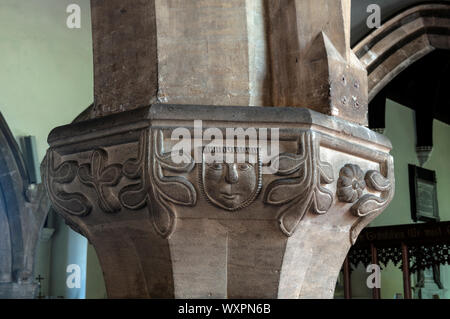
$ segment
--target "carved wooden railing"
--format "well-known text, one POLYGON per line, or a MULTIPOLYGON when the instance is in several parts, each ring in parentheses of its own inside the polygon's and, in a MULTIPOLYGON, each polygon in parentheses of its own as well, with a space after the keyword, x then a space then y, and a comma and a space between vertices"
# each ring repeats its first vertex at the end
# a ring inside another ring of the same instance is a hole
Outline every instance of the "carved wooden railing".
MULTIPOLYGON (((446 265, 450 264, 450 222, 438 222, 434 223, 427 223, 400 225, 396 226, 372 227, 368 228, 362 231, 355 245, 350 249, 349 254, 344 265, 346 298, 351 298, 350 283, 350 278, 351 266, 355 267, 360 263, 366 267, 370 264, 378 264, 385 267, 390 262, 402 269, 404 286, 404 295, 406 299, 412 299, 411 290, 410 274, 438 265, 446 265)), ((374 298, 380 298, 380 289, 374 288, 374 298)))

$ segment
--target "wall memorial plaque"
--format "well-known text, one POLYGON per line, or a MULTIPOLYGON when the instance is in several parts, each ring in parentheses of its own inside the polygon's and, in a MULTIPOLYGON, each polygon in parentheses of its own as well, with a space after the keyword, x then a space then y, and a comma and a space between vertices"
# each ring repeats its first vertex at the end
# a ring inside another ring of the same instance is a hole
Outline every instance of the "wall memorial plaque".
POLYGON ((411 209, 412 219, 415 221, 439 221, 439 217, 437 197, 436 176, 435 171, 429 170, 409 164, 409 169, 410 191, 411 209))

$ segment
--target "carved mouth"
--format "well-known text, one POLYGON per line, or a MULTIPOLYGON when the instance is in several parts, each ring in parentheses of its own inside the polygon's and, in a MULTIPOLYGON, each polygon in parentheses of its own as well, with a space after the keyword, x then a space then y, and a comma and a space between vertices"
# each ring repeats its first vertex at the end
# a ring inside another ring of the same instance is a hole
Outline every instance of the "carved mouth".
POLYGON ((233 194, 221 193, 222 197, 228 200, 232 200, 237 199, 235 198, 239 195, 237 194, 233 194))

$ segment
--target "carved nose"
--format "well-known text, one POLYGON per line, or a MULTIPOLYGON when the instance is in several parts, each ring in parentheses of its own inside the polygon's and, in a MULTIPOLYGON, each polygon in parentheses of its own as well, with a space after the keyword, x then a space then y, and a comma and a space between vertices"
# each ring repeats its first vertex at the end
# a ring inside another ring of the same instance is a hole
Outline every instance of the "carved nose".
POLYGON ((226 176, 226 182, 230 184, 234 184, 238 182, 238 178, 237 165, 235 164, 227 164, 228 168, 226 176))

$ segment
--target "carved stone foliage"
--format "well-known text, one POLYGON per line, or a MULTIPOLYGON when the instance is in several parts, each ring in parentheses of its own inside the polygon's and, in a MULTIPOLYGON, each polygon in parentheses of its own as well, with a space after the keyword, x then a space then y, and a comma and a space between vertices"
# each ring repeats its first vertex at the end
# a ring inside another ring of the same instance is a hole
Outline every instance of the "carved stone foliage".
POLYGON ((277 175, 288 177, 276 180, 269 185, 266 191, 264 200, 267 204, 280 206, 279 221, 281 230, 288 236, 292 235, 307 211, 311 208, 316 214, 325 214, 331 207, 333 200, 333 193, 321 185, 326 184, 331 184, 334 180, 333 173, 333 169, 331 165, 320 160, 319 153, 319 144, 311 132, 306 132, 301 135, 300 140, 301 154, 281 154, 277 159, 279 170, 277 175))
MULTIPOLYGON (((231 212, 248 207, 257 199, 263 185, 262 166, 259 149, 255 154, 247 154, 257 158, 253 161, 227 163, 206 161, 204 148, 202 162, 198 169, 198 188, 193 183, 191 174, 195 167, 195 162, 191 155, 183 153, 182 161, 174 162, 171 151, 164 148, 164 131, 160 129, 143 129, 139 139, 136 155, 121 163, 117 163, 110 159, 107 148, 97 148, 90 152, 88 162, 79 163, 75 160, 68 160, 55 166, 55 152, 50 150, 48 154, 48 189, 53 202, 57 209, 69 215, 81 217, 89 214, 96 204, 104 213, 115 213, 124 208, 131 210, 139 210, 147 206, 150 218, 156 232, 165 239, 175 231, 177 206, 193 207, 197 204, 198 196, 196 189, 201 189, 206 201, 216 208, 231 212), (74 183, 95 191, 91 192, 69 192, 67 186, 74 183)), ((272 206, 279 206, 278 217, 281 231, 288 236, 292 236, 298 225, 309 210, 317 214, 326 214, 334 201, 334 194, 323 185, 334 183, 333 166, 320 160, 320 136, 313 132, 305 130, 298 138, 298 153, 283 153, 271 161, 271 166, 279 167, 275 175, 281 177, 274 180, 266 187, 263 202, 272 206)), ((347 164, 340 171, 337 183, 337 196, 340 201, 353 204, 351 210, 353 215, 360 218, 352 227, 351 233, 352 243, 356 238, 361 222, 366 216, 380 212, 386 207, 392 197, 392 188, 391 181, 380 173, 372 170, 364 173, 358 165, 347 164), (376 192, 381 192, 379 196, 365 191, 369 188, 376 192)), ((245 152, 249 153, 249 148, 245 148, 245 152)))
POLYGON ((151 163, 152 164, 150 181, 152 190, 151 213, 156 231, 163 237, 167 237, 171 235, 175 228, 176 214, 174 205, 189 206, 195 206, 197 202, 197 191, 191 182, 186 178, 182 176, 167 176, 164 172, 175 174, 190 173, 196 164, 189 154, 182 154, 186 157, 178 164, 172 160, 171 152, 164 152, 163 135, 162 130, 158 130, 152 133, 153 139, 153 149, 151 163))
POLYGON ((121 210, 121 205, 117 197, 113 192, 112 188, 118 184, 123 176, 122 171, 122 165, 118 164, 114 164, 108 165, 108 154, 106 150, 102 149, 97 149, 93 151, 90 157, 90 163, 79 165, 78 161, 74 160, 65 161, 55 167, 55 152, 50 149, 47 154, 46 162, 47 164, 47 189, 55 209, 69 215, 81 217, 89 215, 93 208, 93 204, 97 203, 101 210, 107 213, 113 213, 121 210), (74 192, 69 192, 64 189, 66 185, 79 182, 84 186, 95 189, 96 198, 88 198, 86 193, 74 192))
POLYGON ((122 165, 119 164, 107 165, 108 161, 108 153, 102 149, 98 149, 93 152, 91 156, 91 163, 81 165, 78 169, 78 175, 82 184, 86 185, 95 189, 96 195, 97 193, 98 202, 102 210, 109 213, 120 211, 121 206, 116 196, 112 192, 110 188, 117 185, 122 177, 122 165))
POLYGON ((145 206, 148 194, 143 178, 144 164, 143 158, 146 146, 142 143, 146 141, 147 134, 142 133, 139 145, 139 150, 137 158, 133 158, 126 161, 124 165, 118 164, 109 164, 108 153, 106 149, 97 149, 93 151, 90 156, 90 162, 85 164, 79 165, 78 161, 74 160, 65 161, 55 167, 55 151, 49 150, 46 161, 47 165, 47 187, 54 206, 58 210, 70 215, 82 217, 88 215, 91 211, 93 207, 93 203, 97 203, 101 210, 107 213, 112 213, 120 211, 122 206, 131 209, 137 209, 145 206), (86 193, 82 194, 78 192, 71 193, 64 190, 64 186, 79 182, 84 185, 95 190, 96 198, 87 198, 86 193), (118 185, 123 177, 127 177, 131 182, 120 190, 118 194, 115 194, 113 188, 118 185))
POLYGON ((148 141, 149 131, 144 129, 141 133, 139 143, 137 157, 129 159, 123 164, 122 171, 123 175, 131 181, 130 184, 121 189, 119 196, 120 203, 126 208, 132 210, 137 210, 143 208, 147 203, 149 192, 149 183, 148 178, 146 178, 148 170, 148 141))
POLYGON ((354 203, 350 210, 354 216, 361 218, 352 226, 350 239, 353 245, 357 238, 358 233, 362 228, 364 217, 382 212, 390 202, 393 196, 393 186, 390 179, 383 176, 380 172, 373 170, 367 171, 365 175, 358 165, 348 164, 341 169, 337 185, 337 196, 340 201, 350 203, 354 203), (363 195, 366 186, 375 191, 381 192, 380 196, 369 193, 363 195))
POLYGON ((75 182, 77 177, 81 184, 94 189, 97 196, 95 200, 103 211, 109 213, 113 213, 121 210, 121 205, 116 195, 113 193, 112 188, 118 184, 123 176, 122 171, 122 165, 118 164, 114 164, 108 165, 108 154, 106 150, 102 149, 97 149, 92 152, 90 159, 90 163, 79 165, 77 161, 66 161, 55 167, 54 164, 54 152, 50 150, 47 156, 47 167, 49 179, 48 178, 47 186, 50 196, 56 209, 60 210, 70 215, 79 216, 86 216, 92 211, 92 200, 88 199, 85 195, 78 192, 72 193, 64 191, 64 186, 75 182))
MULTIPOLYGON (((55 167, 53 151, 49 151, 47 164, 49 193, 56 208, 67 214, 81 217, 89 214, 95 204, 106 213, 118 212, 124 207, 131 210, 138 210, 148 205, 149 215, 156 232, 164 238, 168 237, 175 231, 176 215, 176 206, 196 206, 198 196, 196 188, 186 176, 195 168, 194 158, 187 154, 182 154, 185 158, 178 164, 172 160, 171 152, 164 149, 164 131, 147 129, 142 131, 136 156, 126 160, 123 164, 110 162, 107 149, 94 149, 90 155, 90 161, 81 165, 75 160, 66 161, 55 167), (95 198, 89 198, 88 192, 67 192, 65 186, 72 183, 78 183, 95 190, 95 198), (127 182, 118 191, 116 186, 125 178, 127 182)), ((284 176, 270 183, 267 187, 264 198, 266 204, 280 207, 278 218, 281 230, 286 236, 291 236, 306 213, 310 209, 317 214, 325 214, 332 206, 334 194, 323 186, 332 183, 334 179, 332 166, 320 160, 319 151, 319 139, 310 131, 301 134, 299 138, 299 154, 282 153, 271 164, 278 166, 277 176, 284 176)), ((211 163, 203 161, 199 170, 199 186, 206 200, 214 206, 227 211, 235 211, 251 205, 258 196, 262 187, 262 167, 259 150, 256 163, 211 163)), ((348 164, 341 169, 337 185, 337 196, 342 202, 354 203, 350 211, 357 217, 364 217, 383 210, 388 203, 391 196, 391 182, 376 171, 368 171, 365 175, 358 165, 348 164), (382 192, 379 197, 370 193, 362 195, 366 187, 382 192)), ((359 222, 352 226, 352 237, 356 238, 359 222)))
POLYGON ((54 162, 54 152, 50 150, 48 154, 48 175, 47 186, 54 205, 59 210, 67 214, 80 217, 89 215, 93 207, 93 203, 97 203, 100 209, 106 213, 118 212, 124 207, 131 210, 137 210, 143 208, 150 202, 149 209, 151 218, 156 231, 163 237, 167 237, 173 232, 175 225, 175 211, 173 205, 194 206, 197 200, 197 194, 195 188, 186 178, 179 176, 166 176, 165 172, 174 174, 189 173, 194 167, 194 162, 191 158, 181 164, 174 163, 171 159, 171 154, 164 152, 162 130, 152 133, 152 146, 148 143, 150 130, 143 130, 140 137, 137 156, 129 159, 123 164, 109 163, 108 151, 104 149, 95 149, 90 156, 90 162, 81 165, 75 160, 66 161, 55 167, 54 162), (71 193, 64 190, 64 186, 79 182, 84 185, 95 190, 96 198, 88 198, 86 193, 82 194, 77 192, 71 193), (117 192, 115 188, 124 177, 128 182, 117 192), (149 163, 149 146, 153 149, 151 157, 152 171, 148 171, 149 163))
MULTIPOLYGON (((178 164, 172 160, 171 151, 164 151, 164 134, 162 130, 144 130, 141 134, 137 156, 122 163, 110 163, 107 149, 95 149, 90 155, 90 162, 79 165, 76 160, 66 161, 55 167, 53 150, 48 153, 48 188, 56 208, 67 214, 81 217, 89 214, 95 202, 103 212, 112 213, 120 211, 122 207, 132 210, 138 210, 149 204, 149 213, 156 231, 165 238, 171 235, 175 229, 176 215, 176 206, 195 206, 197 202, 197 190, 186 176, 195 168, 195 162, 189 154, 182 154, 186 157, 178 164), (70 193, 65 190, 65 185, 78 182, 85 186, 95 190, 95 198, 88 198, 86 193, 70 193), (124 177, 128 182, 117 192, 116 187, 124 177), (148 142, 150 136, 152 143, 148 142)), ((291 236, 306 212, 311 207, 316 214, 325 214, 329 209, 333 201, 333 194, 321 185, 333 183, 334 179, 332 166, 319 160, 319 145, 311 132, 301 133, 299 145, 301 150, 299 154, 282 154, 273 161, 279 168, 277 175, 286 177, 273 181, 267 188, 264 200, 267 204, 281 207, 279 216, 280 228, 286 235, 291 236)), ((240 163, 211 163, 203 161, 199 170, 199 185, 207 201, 218 208, 230 211, 235 211, 251 205, 258 196, 262 187, 262 164, 258 149, 256 161, 240 163)))
POLYGON ((67 161, 62 163, 56 167, 54 165, 54 152, 50 149, 48 152, 46 161, 47 165, 47 189, 53 205, 55 209, 70 215, 79 216, 86 216, 92 211, 92 205, 89 199, 84 195, 78 192, 69 193, 64 190, 64 186, 73 182, 77 176, 78 166, 78 161, 67 161))
POLYGON ((354 215, 358 217, 363 217, 383 211, 389 203, 392 197, 393 186, 390 180, 382 175, 380 172, 374 170, 370 170, 366 172, 365 179, 367 186, 376 191, 382 192, 380 196, 376 196, 371 194, 366 194, 361 197, 351 210, 354 215))

